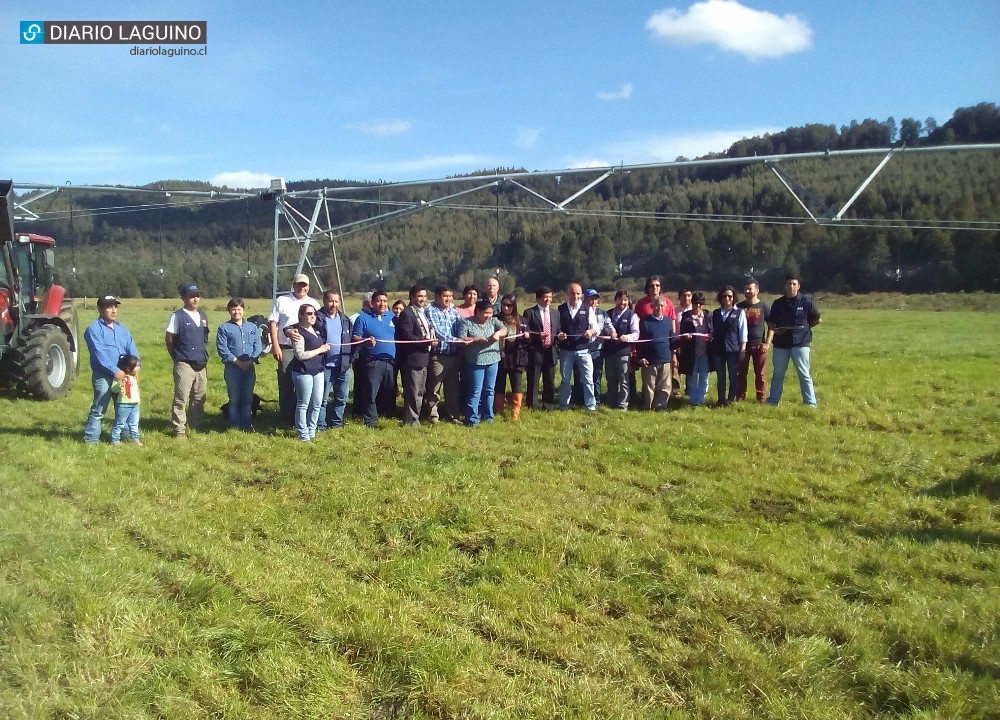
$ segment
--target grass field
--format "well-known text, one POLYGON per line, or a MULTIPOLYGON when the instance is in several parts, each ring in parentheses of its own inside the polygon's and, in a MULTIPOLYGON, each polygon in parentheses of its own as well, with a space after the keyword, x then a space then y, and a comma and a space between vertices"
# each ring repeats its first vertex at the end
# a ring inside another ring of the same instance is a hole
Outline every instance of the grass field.
MULTIPOLYGON (((288 430, 232 435, 214 413, 205 431, 180 444, 168 436, 171 381, 162 335, 172 301, 127 299, 120 312, 143 353, 143 447, 86 447, 79 439, 90 400, 88 363, 69 398, 50 404, 0 397, 0 686, 0 719, 51 718, 950 718, 1000 718, 1000 313, 851 309, 850 300, 826 304, 812 354, 820 409, 799 406, 794 375, 778 409, 749 404, 716 410, 682 407, 671 413, 534 413, 474 430, 456 426, 404 429, 390 421, 373 433, 355 422, 304 450, 288 430)), ((209 406, 215 411, 226 398, 218 364, 211 366, 209 406)), ((272 360, 258 374, 260 395, 275 398, 272 360)), ((225 317, 224 300, 206 300, 213 328, 225 317)), ((96 318, 93 301, 80 318, 96 318)))

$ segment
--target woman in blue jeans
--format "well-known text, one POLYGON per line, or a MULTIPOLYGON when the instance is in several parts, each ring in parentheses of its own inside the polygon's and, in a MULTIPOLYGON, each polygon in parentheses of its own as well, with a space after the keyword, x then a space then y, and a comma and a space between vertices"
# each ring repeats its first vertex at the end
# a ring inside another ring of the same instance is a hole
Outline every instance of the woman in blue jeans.
POLYGON ((329 346, 314 328, 316 321, 316 310, 312 305, 304 304, 299 308, 298 323, 293 327, 298 331, 299 339, 293 339, 294 360, 289 365, 296 394, 295 425, 300 441, 309 442, 315 437, 325 387, 324 380, 324 362, 329 346))
POLYGON ((499 340, 507 335, 507 329, 498 319, 494 318, 492 305, 486 298, 476 302, 475 315, 463 321, 458 334, 458 339, 464 339, 467 344, 465 352, 465 367, 463 373, 466 414, 465 425, 476 426, 480 421, 492 422, 494 415, 493 403, 498 366, 501 358, 499 340))
POLYGON ((709 362, 708 339, 712 332, 711 314, 704 310, 705 298, 703 293, 697 292, 692 295, 692 309, 684 313, 681 317, 677 341, 680 348, 679 357, 679 373, 687 376, 687 394, 691 405, 699 406, 704 404, 709 384, 709 362))
POLYGON ((742 309, 735 306, 735 291, 733 286, 724 286, 716 296, 720 306, 712 314, 711 337, 709 343, 713 367, 717 374, 717 384, 718 406, 726 406, 735 401, 738 388, 738 368, 745 355, 748 333, 745 314, 742 309))
POLYGON ((231 319, 220 325, 217 331, 216 350, 224 365, 224 376, 228 397, 227 411, 229 427, 247 430, 251 430, 253 392, 255 387, 255 366, 262 351, 262 344, 258 325, 244 321, 244 301, 240 298, 232 298, 226 306, 231 319))

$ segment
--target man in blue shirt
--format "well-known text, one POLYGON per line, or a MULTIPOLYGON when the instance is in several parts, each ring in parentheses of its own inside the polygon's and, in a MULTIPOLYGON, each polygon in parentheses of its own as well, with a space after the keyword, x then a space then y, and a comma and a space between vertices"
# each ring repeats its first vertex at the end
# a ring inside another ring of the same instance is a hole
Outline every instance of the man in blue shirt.
POLYGON ((354 343, 365 341, 361 346, 361 368, 365 376, 365 396, 362 400, 363 422, 367 427, 374 428, 378 419, 377 400, 380 388, 385 384, 394 383, 395 335, 394 314, 388 311, 389 306, 387 294, 380 289, 373 293, 370 310, 363 311, 358 317, 352 330, 354 343))
MULTIPOLYGON (((84 427, 83 440, 89 444, 98 444, 100 437, 102 420, 113 397, 112 384, 125 378, 125 373, 117 367, 119 358, 124 355, 140 356, 129 330, 117 321, 118 309, 120 301, 112 295, 104 295, 98 299, 99 317, 85 330, 84 339, 89 351, 94 395, 94 399, 84 427)), ((134 375, 138 378, 138 369, 134 375)))

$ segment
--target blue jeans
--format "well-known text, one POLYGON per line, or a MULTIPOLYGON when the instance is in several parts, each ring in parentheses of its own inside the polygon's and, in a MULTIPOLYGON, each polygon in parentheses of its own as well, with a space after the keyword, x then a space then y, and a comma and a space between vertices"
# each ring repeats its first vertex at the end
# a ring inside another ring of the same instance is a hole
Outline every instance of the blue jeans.
POLYGON ((493 404, 498 364, 484 365, 473 365, 467 363, 462 374, 466 385, 465 395, 466 399, 466 425, 477 426, 481 422, 492 422, 494 418, 493 404))
POLYGON ((708 354, 694 357, 691 373, 688 376, 688 396, 689 400, 692 405, 703 405, 708 390, 709 380, 709 369, 708 354))
POLYGON ((331 428, 343 428, 346 406, 350 388, 351 372, 351 365, 346 362, 337 367, 326 366, 324 370, 324 383, 323 400, 321 404, 317 428, 322 431, 331 428))
POLYGON ((92 383, 94 399, 85 424, 83 435, 84 442, 92 444, 98 443, 100 438, 102 420, 113 397, 110 388, 114 380, 113 376, 101 371, 93 371, 92 383))
POLYGON ((139 440, 139 427, 140 407, 138 403, 132 404, 124 404, 116 401, 115 406, 115 416, 111 430, 111 443, 119 442, 124 436, 124 439, 139 440))
POLYGON ((230 428, 250 429, 252 422, 252 399, 255 386, 255 370, 252 365, 247 371, 243 371, 236 365, 228 363, 224 365, 224 378, 227 390, 228 400, 228 423, 230 428))
POLYGON ((592 356, 587 348, 579 350, 559 350, 561 380, 559 392, 559 399, 560 409, 564 410, 569 409, 572 392, 572 372, 574 367, 578 369, 583 386, 584 398, 584 405, 587 410, 596 410, 596 401, 594 393, 592 356))
POLYGON ((291 374, 296 397, 295 412, 295 427, 301 440, 311 440, 316 433, 320 408, 324 388, 323 373, 312 375, 293 371, 291 374))
MULTIPOLYGON (((593 388, 595 403, 600 406, 602 396, 601 389, 604 365, 604 359, 601 355, 599 350, 590 349, 592 369, 593 388)), ((574 381, 571 401, 575 404, 584 404, 584 399, 583 386, 578 369, 574 374, 574 381)), ((611 401, 614 397, 609 387, 609 405, 611 401)))
POLYGON ((777 405, 780 401, 782 395, 784 379, 789 361, 793 363, 799 381, 802 400, 805 405, 816 408, 817 404, 813 381, 810 374, 810 347, 804 347, 784 348, 772 347, 772 365, 773 371, 771 383, 770 394, 766 402, 770 405, 777 405))

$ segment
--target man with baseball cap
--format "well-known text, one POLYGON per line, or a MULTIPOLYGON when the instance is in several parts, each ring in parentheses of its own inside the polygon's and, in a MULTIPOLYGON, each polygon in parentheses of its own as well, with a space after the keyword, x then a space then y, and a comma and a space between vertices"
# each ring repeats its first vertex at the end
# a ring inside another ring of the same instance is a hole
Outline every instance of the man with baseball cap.
POLYGON ((271 312, 268 318, 273 356, 278 363, 277 374, 279 418, 291 428, 294 419, 295 397, 291 374, 287 368, 294 358, 292 346, 293 340, 285 335, 285 329, 298 323, 298 312, 301 305, 308 304, 319 310, 322 305, 309 295, 310 281, 306 274, 299 273, 294 276, 291 291, 275 298, 271 312))
POLYGON ((197 285, 189 284, 180 288, 183 307, 172 313, 165 330, 165 346, 173 362, 174 393, 171 417, 174 436, 179 439, 186 438, 188 426, 197 430, 202 422, 207 391, 207 375, 209 327, 206 313, 200 309, 201 294, 197 285))
POLYGON ((83 439, 85 443, 95 444, 99 442, 102 420, 113 397, 112 386, 115 381, 121 381, 126 374, 118 368, 119 358, 125 355, 139 356, 138 350, 128 329, 117 321, 118 309, 121 303, 114 295, 102 295, 97 302, 99 317, 85 330, 84 339, 89 351, 94 397, 84 428, 83 439))

